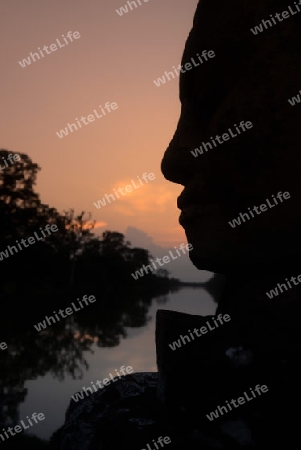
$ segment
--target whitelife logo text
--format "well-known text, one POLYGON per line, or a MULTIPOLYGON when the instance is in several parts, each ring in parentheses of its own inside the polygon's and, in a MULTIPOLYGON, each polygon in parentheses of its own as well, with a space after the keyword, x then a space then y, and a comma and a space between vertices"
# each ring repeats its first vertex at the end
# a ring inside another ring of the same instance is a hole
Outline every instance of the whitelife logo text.
MULTIPOLYGON (((25 68, 27 64, 28 66, 31 64, 31 60, 36 63, 36 57, 39 61, 41 59, 40 56, 45 57, 43 50, 46 54, 50 54, 58 49, 58 47, 60 48, 64 47, 69 44, 68 40, 66 39, 64 35, 62 35, 65 44, 63 44, 58 40, 60 39, 56 39, 58 46, 56 44, 52 44, 49 46, 44 45, 43 49, 42 51, 39 46, 38 48, 40 55, 37 53, 34 53, 30 52, 29 56, 21 61, 19 61, 20 67, 25 68), (49 52, 48 50, 48 46, 50 50, 49 52)), ((70 30, 67 34, 67 38, 72 42, 74 42, 72 38, 77 39, 81 37, 79 32, 77 31, 73 32, 73 34, 70 30)))
POLYGON ((104 387, 109 385, 111 382, 115 382, 119 380, 122 376, 126 376, 126 374, 130 374, 133 373, 133 367, 131 366, 121 366, 119 370, 122 374, 122 375, 115 369, 117 376, 114 373, 114 377, 110 372, 108 376, 112 379, 107 378, 103 379, 103 381, 98 380, 94 383, 95 382, 89 382, 91 383, 92 387, 84 387, 82 391, 78 392, 73 396, 70 397, 76 402, 80 400, 84 399, 84 395, 85 393, 88 398, 89 395, 93 393, 93 392, 92 388, 93 387, 95 393, 98 389, 102 389, 104 388, 104 387), (98 387, 98 388, 95 386, 95 383, 98 387))
MULTIPOLYGON (((5 430, 3 427, 3 434, 5 435, 6 439, 4 437, 1 433, 0 435, 0 439, 1 438, 3 442, 11 436, 13 436, 17 433, 21 433, 24 429, 28 429, 30 427, 26 425, 22 419, 20 422, 21 425, 17 425, 13 427, 9 427, 5 430), (8 434, 9 431, 10 435, 10 436, 8 434)), ((33 413, 30 419, 29 416, 26 416, 28 424, 33 427, 34 423, 32 423, 31 418, 37 425, 38 421, 41 421, 45 419, 45 415, 42 413, 33 413)))
POLYGON ((208 415, 205 416, 211 421, 218 418, 220 413, 222 415, 231 411, 232 411, 232 407, 233 406, 237 408, 241 405, 245 404, 246 400, 250 401, 256 398, 256 393, 260 396, 262 392, 263 393, 269 392, 268 391, 268 387, 265 385, 260 386, 259 384, 253 389, 257 392, 255 393, 250 387, 250 389, 252 396, 253 397, 249 397, 247 392, 243 393, 244 397, 240 397, 236 400, 232 399, 229 403, 227 400, 225 406, 218 406, 216 410, 208 415), (230 403, 232 404, 232 406, 231 407, 230 403), (237 402, 238 404, 235 403, 237 402))
MULTIPOLYGON (((95 118, 93 114, 89 114, 88 116, 82 116, 79 120, 76 116, 75 120, 77 121, 78 126, 74 123, 67 123, 67 127, 66 127, 58 132, 56 132, 56 134, 61 140, 64 136, 68 136, 70 130, 71 133, 78 130, 78 127, 82 129, 81 121, 84 125, 88 125, 90 123, 95 121, 95 118)), ((106 102, 104 106, 104 108, 106 108, 109 113, 113 111, 110 109, 115 110, 119 107, 118 106, 116 102, 106 102)), ((106 115, 106 114, 101 104, 99 107, 100 108, 103 115, 98 113, 94 108, 93 112, 94 112, 97 119, 102 117, 106 115)))
MULTIPOLYGON (((149 274, 148 273, 149 268, 152 273, 154 269, 149 265, 143 265, 142 268, 131 274, 136 281, 139 277, 143 277, 144 275, 143 271, 145 271, 145 274, 149 274)), ((167 264, 171 261, 170 256, 166 255, 161 258, 157 257, 155 260, 161 267, 165 264, 167 264), (161 264, 160 260, 163 260, 163 263, 161 264)), ((193 248, 192 244, 181 244, 180 247, 182 254, 186 253, 184 246, 188 252, 193 249, 193 248)), ((179 256, 175 256, 172 252, 173 251, 169 251, 169 255, 171 256, 172 260, 174 260, 181 256, 182 256, 178 249, 175 247, 177 255, 179 256)), ((153 262, 152 258, 150 261, 153 266, 157 271, 157 265, 153 262)))
POLYGON ((14 155, 10 153, 7 157, 7 159, 7 160, 3 157, 2 158, 4 161, 5 165, 4 167, 0 166, 0 170, 2 170, 6 168, 6 167, 10 167, 13 163, 14 165, 14 161, 20 161, 21 158, 19 154, 14 154, 14 155), (7 161, 8 159, 9 162, 11 163, 9 165, 7 161))
MULTIPOLYGON (((252 212, 251 208, 248 208, 251 219, 248 214, 249 213, 240 213, 240 215, 241 216, 228 222, 231 227, 234 228, 242 223, 240 219, 241 218, 245 223, 245 219, 250 220, 256 216, 252 212)), ((267 207, 265 203, 264 203, 259 206, 255 206, 252 208, 254 212, 258 215, 262 212, 263 212, 267 211, 267 207)), ((289 192, 284 192, 283 194, 280 190, 280 192, 278 192, 277 197, 280 201, 282 204, 284 198, 285 201, 286 200, 290 198, 290 196, 289 192)), ((278 203, 274 195, 272 195, 272 196, 274 203, 271 204, 267 198, 266 201, 270 209, 278 205, 278 203)))
MULTIPOLYGON (((91 296, 84 295, 82 299, 83 300, 77 299, 77 300, 81 308, 76 308, 76 306, 73 301, 71 304, 72 308, 68 307, 64 310, 60 309, 57 314, 56 311, 52 311, 58 321, 60 321, 60 317, 58 315, 59 313, 63 319, 75 312, 79 311, 85 307, 84 305, 83 307, 82 301, 88 307, 89 303, 93 303, 96 301, 96 297, 93 295, 89 295, 91 296)), ((35 329, 39 332, 42 330, 48 328, 46 327, 52 324, 52 323, 56 323, 56 321, 53 316, 45 316, 45 320, 44 320, 36 325, 34 325, 35 329)))
MULTIPOLYGON (((123 14, 125 14, 129 12, 128 5, 130 8, 130 10, 133 10, 132 4, 133 5, 135 6, 135 9, 138 8, 137 2, 141 7, 142 5, 142 4, 140 0, 135 0, 137 1, 127 1, 127 4, 123 6, 116 10, 115 10, 119 16, 123 16, 123 14)), ((143 3, 147 3, 150 0, 142 0, 145 2, 143 3)))
POLYGON ((169 344, 169 347, 174 351, 178 348, 180 348, 188 342, 190 342, 195 339, 195 336, 200 337, 205 334, 209 331, 213 331, 225 322, 229 322, 231 319, 230 315, 226 314, 222 315, 223 314, 219 314, 218 316, 210 318, 212 322, 208 321, 200 329, 194 328, 193 333, 189 328, 188 332, 190 335, 190 339, 188 335, 180 335, 180 339, 176 341, 175 341, 171 344, 169 344), (216 325, 212 327, 211 326, 211 325, 216 325), (194 333, 195 335, 192 334, 194 333), (185 341, 186 338, 186 343, 185 341))
POLYGON ((252 122, 248 121, 247 122, 241 121, 239 125, 234 124, 236 130, 238 134, 233 133, 231 128, 228 129, 229 135, 228 133, 224 133, 221 135, 216 135, 215 138, 211 137, 210 136, 211 142, 202 142, 199 148, 197 148, 193 150, 191 150, 192 156, 196 157, 201 154, 203 154, 203 148, 206 153, 208 149, 212 149, 212 143, 216 148, 218 144, 222 144, 227 141, 231 138, 235 137, 246 131, 246 129, 251 129, 253 126, 252 122))
MULTIPOLYGON (((120 198, 119 194, 116 191, 116 189, 113 189, 114 193, 115 194, 106 194, 104 195, 106 196, 96 202, 93 203, 96 208, 99 209, 102 207, 106 206, 107 203, 111 203, 111 199, 114 201, 120 198), (115 199, 114 195, 117 197, 115 199)), ((139 176, 137 176, 139 183, 135 184, 136 180, 131 180, 131 184, 128 185, 123 188, 119 187, 117 190, 120 193, 124 196, 128 193, 132 192, 133 188, 137 189, 144 185, 143 184, 143 183, 139 176), (125 190, 125 193, 122 191, 125 190)), ((151 181, 155 179, 155 177, 154 173, 144 173, 141 177, 145 182, 147 184, 149 179, 151 181)))
MULTIPOLYGON (((208 51, 204 50, 202 52, 202 56, 200 56, 198 52, 197 57, 200 62, 201 63, 197 63, 192 57, 190 60, 193 64, 192 65, 189 61, 183 65, 180 64, 178 67, 178 71, 173 65, 173 69, 177 77, 178 76, 179 76, 181 71, 181 73, 185 73, 195 67, 200 66, 204 61, 208 61, 208 56, 209 58, 213 58, 215 57, 215 53, 211 50, 207 52, 208 51), (184 65, 185 69, 183 67, 184 65)), ((158 87, 162 86, 160 85, 166 83, 166 81, 165 77, 170 81, 170 77, 171 75, 173 80, 175 77, 174 73, 172 71, 170 72, 165 71, 164 75, 161 77, 157 78, 157 80, 153 80, 154 84, 158 87)))

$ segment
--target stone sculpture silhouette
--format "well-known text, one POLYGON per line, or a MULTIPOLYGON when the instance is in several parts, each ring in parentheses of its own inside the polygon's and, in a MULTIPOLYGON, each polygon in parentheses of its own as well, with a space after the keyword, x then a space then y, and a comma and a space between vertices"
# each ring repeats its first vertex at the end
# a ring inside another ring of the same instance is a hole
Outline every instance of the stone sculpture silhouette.
MULTIPOLYGON (((190 257, 195 267, 226 275, 225 290, 219 302, 217 313, 231 315, 230 323, 174 351, 169 348, 168 344, 194 327, 201 327, 209 318, 160 310, 157 316, 156 342, 159 377, 155 374, 135 374, 120 382, 115 410, 120 420, 115 422, 103 413, 97 424, 102 434, 99 448, 108 449, 124 445, 118 434, 123 434, 132 448, 141 448, 154 437, 164 433, 171 437, 170 448, 209 449, 265 449, 280 445, 291 446, 298 437, 298 420, 289 413, 300 400, 299 378, 300 372, 296 356, 299 351, 298 337, 301 288, 297 285, 272 299, 265 294, 275 286, 301 273, 299 232, 301 224, 300 202, 301 198, 299 134, 301 107, 288 102, 301 88, 301 68, 299 53, 301 13, 295 8, 292 15, 285 0, 258 0, 250 2, 215 0, 203 0, 198 3, 192 29, 187 40, 181 64, 185 64, 203 50, 215 52, 215 59, 180 75, 181 114, 177 128, 163 158, 162 171, 166 179, 185 186, 177 204, 182 211, 180 221, 193 248, 190 257), (231 399, 235 399, 258 384, 267 385, 269 390, 265 395, 227 413, 223 412, 211 423, 205 415, 231 399), (290 199, 232 228, 228 222, 279 192, 290 192, 290 199), (225 140, 197 157, 191 151, 241 123, 249 121, 254 125, 247 132, 225 140), (273 15, 288 11, 280 22, 272 22, 273 15), (251 30, 259 24, 264 25, 257 35, 251 30), (158 403, 153 395, 156 387, 158 403)), ((87 424, 85 413, 87 406, 82 405, 82 412, 72 410, 60 435, 63 449, 72 449, 72 433, 79 438, 78 423, 87 424)), ((103 412, 104 396, 98 400, 103 412)), ((115 395, 108 387, 107 396, 115 395)), ((91 432, 91 446, 96 434, 91 432)))

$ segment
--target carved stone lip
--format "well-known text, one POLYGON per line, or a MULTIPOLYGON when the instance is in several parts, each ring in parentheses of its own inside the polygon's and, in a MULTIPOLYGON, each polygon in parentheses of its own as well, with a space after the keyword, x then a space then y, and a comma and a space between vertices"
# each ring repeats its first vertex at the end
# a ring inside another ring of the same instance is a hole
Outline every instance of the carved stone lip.
POLYGON ((194 208, 198 209, 209 206, 218 205, 221 207, 225 204, 229 204, 229 199, 231 202, 235 201, 235 197, 228 192, 229 187, 225 186, 216 187, 218 186, 211 183, 193 182, 185 187, 177 199, 177 205, 180 210, 194 208))
POLYGON ((197 215, 202 215, 205 213, 209 213, 211 210, 218 209, 223 212, 225 209, 235 215, 238 210, 237 215, 247 209, 265 203, 266 198, 253 196, 237 196, 237 198, 230 196, 226 198, 222 197, 219 198, 211 196, 201 197, 200 195, 196 203, 190 202, 185 198, 179 196, 177 200, 177 204, 178 208, 182 211, 189 211, 194 210, 197 215))
POLYGON ((221 210, 222 208, 221 204, 215 203, 210 203, 208 204, 188 205, 182 208, 182 214, 201 216, 208 213, 212 210, 217 210, 215 209, 221 210))
POLYGON ((193 190, 194 189, 190 189, 190 196, 187 188, 185 188, 177 199, 177 207, 181 210, 183 210, 187 208, 191 208, 193 207, 197 209, 202 207, 205 205, 210 205, 215 204, 218 202, 218 198, 215 196, 203 193, 202 196, 200 193, 196 194, 193 190))
POLYGON ((269 194, 255 192, 251 189, 245 187, 241 190, 236 189, 232 186, 223 186, 218 189, 208 184, 197 184, 186 186, 177 199, 177 206, 180 210, 184 211, 194 208, 196 212, 201 213, 204 208, 211 207, 217 207, 222 210, 226 206, 229 211, 233 209, 233 214, 238 208, 245 209, 249 207, 257 206, 265 202, 269 194))
POLYGON ((180 225, 184 226, 188 222, 194 219, 208 217, 208 218, 212 217, 223 216, 223 208, 220 204, 214 203, 213 204, 197 205, 191 205, 184 208, 183 209, 179 217, 179 221, 180 225))

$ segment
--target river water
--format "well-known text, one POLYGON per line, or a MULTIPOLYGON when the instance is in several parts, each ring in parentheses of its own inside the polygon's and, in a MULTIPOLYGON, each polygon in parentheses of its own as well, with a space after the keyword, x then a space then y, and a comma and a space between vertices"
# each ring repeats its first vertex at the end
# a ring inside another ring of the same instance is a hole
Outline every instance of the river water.
POLYGON ((54 431, 64 424, 65 413, 70 401, 70 396, 86 387, 91 386, 91 382, 108 378, 110 373, 115 374, 115 369, 119 370, 122 365, 133 367, 134 372, 156 372, 155 329, 155 318, 157 309, 165 309, 198 315, 211 315, 215 313, 217 305, 211 296, 205 289, 186 287, 162 297, 158 297, 153 299, 147 314, 148 321, 145 326, 134 328, 126 327, 127 338, 121 339, 119 346, 109 347, 99 347, 96 342, 91 345, 90 350, 83 352, 83 356, 88 364, 88 369, 83 368, 82 379, 73 379, 70 374, 65 375, 64 380, 60 380, 49 372, 45 376, 24 382, 28 392, 24 402, 20 404, 19 411, 20 420, 35 412, 45 414, 45 419, 30 429, 31 433, 43 439, 48 440, 54 431))

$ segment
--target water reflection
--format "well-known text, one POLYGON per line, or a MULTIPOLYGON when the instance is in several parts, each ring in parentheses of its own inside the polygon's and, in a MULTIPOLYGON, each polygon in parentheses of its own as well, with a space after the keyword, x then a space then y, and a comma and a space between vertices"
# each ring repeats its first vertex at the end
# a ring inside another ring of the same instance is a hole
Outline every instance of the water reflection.
MULTIPOLYGON (((3 323, 2 332, 6 328, 5 338, 8 348, 0 352, 1 379, 0 384, 0 397, 1 401, 0 420, 1 427, 6 427, 14 424, 19 421, 18 408, 19 403, 25 400, 27 393, 24 384, 26 380, 33 380, 48 373, 58 380, 62 381, 66 375, 74 379, 82 378, 83 374, 89 367, 85 353, 90 352, 93 344, 99 347, 115 347, 119 345, 121 338, 127 338, 127 327, 142 327, 146 325, 149 319, 147 315, 153 299, 152 294, 142 295, 132 293, 108 294, 104 297, 100 292, 96 297, 98 301, 70 317, 50 325, 38 333, 33 325, 23 333, 16 334, 14 329, 10 331, 3 323)), ((49 315, 56 306, 52 303, 51 307, 39 308, 40 315, 46 309, 45 314, 49 315)), ((162 295, 166 295, 170 289, 163 289, 162 295)), ((45 316, 39 315, 41 322, 45 316)))
MULTIPOLYGON (((54 208, 42 203, 34 188, 39 167, 27 154, 20 154, 21 161, 0 171, 0 248, 1 274, 0 292, 1 302, 0 329, 0 342, 7 343, 8 348, 0 351, 0 429, 16 425, 23 417, 36 411, 45 414, 46 420, 30 431, 38 433, 46 427, 52 427, 52 419, 47 419, 47 408, 54 404, 57 411, 52 417, 62 414, 61 421, 70 399, 60 388, 50 391, 50 378, 65 388, 64 382, 67 378, 73 393, 78 389, 71 383, 83 378, 88 372, 92 379, 91 366, 98 371, 104 371, 102 363, 97 367, 98 362, 92 352, 106 352, 107 366, 114 370, 119 358, 122 365, 133 356, 135 360, 131 365, 137 370, 143 370, 141 362, 151 348, 151 370, 155 370, 154 345, 154 329, 150 341, 142 348, 141 343, 142 330, 147 330, 152 323, 150 311, 153 306, 153 299, 158 299, 160 305, 165 304, 170 295, 176 295, 181 287, 178 281, 169 277, 166 270, 159 270, 134 279, 132 274, 149 264, 152 256, 147 249, 133 248, 121 233, 114 231, 103 231, 101 238, 92 233, 95 222, 83 212, 77 216, 72 209, 61 214, 54 208), (68 308, 78 298, 82 298, 85 294, 96 296, 96 302, 64 319, 60 319, 39 332, 33 327, 62 308, 68 308), (28 400, 29 384, 34 384, 33 392, 38 392, 37 378, 46 380, 40 387, 40 405, 28 400), (56 227, 56 231, 30 245, 36 232, 52 225, 56 227), (122 352, 122 342, 135 342, 136 348, 132 350, 132 355, 122 352), (25 402, 26 412, 18 407, 25 402)), ((10 447, 24 436, 23 432, 8 440, 10 447)), ((10 151, 0 149, 0 157, 6 158, 10 151)))
POLYGON ((21 418, 35 411, 44 413, 47 419, 31 432, 47 440, 54 430, 62 425, 71 395, 98 379, 103 379, 123 365, 131 365, 135 372, 144 371, 156 371, 155 340, 155 318, 156 310, 163 307, 168 309, 203 315, 214 314, 216 306, 209 294, 204 289, 175 289, 173 293, 164 293, 154 296, 131 298, 125 296, 121 299, 111 297, 107 300, 108 310, 100 315, 96 308, 85 315, 78 315, 63 326, 63 321, 51 326, 42 333, 28 333, 26 340, 15 342, 16 354, 7 364, 2 391, 6 393, 1 399, 3 406, 11 406, 2 419, 5 426, 14 425, 21 418), (14 372, 15 378, 11 378, 14 372))

